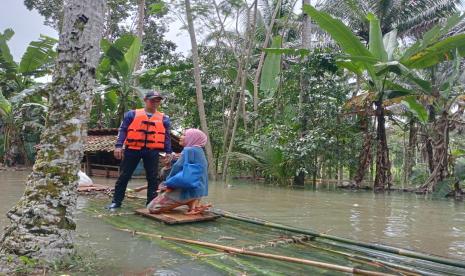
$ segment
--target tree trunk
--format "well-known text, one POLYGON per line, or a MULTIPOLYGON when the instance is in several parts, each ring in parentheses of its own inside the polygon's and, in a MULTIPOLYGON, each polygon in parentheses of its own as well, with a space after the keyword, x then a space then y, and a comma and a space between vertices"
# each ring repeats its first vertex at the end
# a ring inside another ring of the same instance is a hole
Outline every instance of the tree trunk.
POLYGON ((191 42, 192 52, 192 56, 194 68, 194 75, 196 91, 198 111, 199 114, 201 127, 203 132, 207 135, 208 139, 206 146, 206 152, 207 158, 209 165, 209 176, 214 179, 216 179, 216 173, 214 160, 210 137, 207 122, 204 104, 204 101, 202 89, 200 69, 200 65, 198 53, 198 49, 195 32, 194 25, 190 0, 185 0, 186 15, 187 23, 188 30, 191 42))
MULTIPOLYGON (((138 9, 138 14, 137 25, 136 34, 142 44, 142 42, 144 34, 144 29, 145 9, 145 4, 146 6, 145 0, 139 0, 138 9)), ((141 67, 142 64, 140 59, 142 55, 139 55, 136 62, 134 69, 134 71, 138 71, 141 67)), ((138 81, 136 77, 135 84, 136 85, 138 85, 138 81)))
POLYGON ((363 145, 358 157, 358 167, 354 179, 354 184, 358 187, 360 187, 361 183, 365 177, 368 168, 371 162, 372 158, 372 145, 373 139, 370 128, 370 104, 367 103, 365 107, 365 113, 361 115, 360 124, 360 128, 363 132, 363 145))
POLYGON ((376 104, 377 132, 377 142, 376 165, 376 172, 374 186, 375 191, 384 191, 386 188, 390 190, 391 184, 391 164, 389 158, 389 151, 387 143, 385 124, 384 109, 381 102, 377 101, 376 104))
POLYGON ((344 177, 344 167, 342 161, 339 161, 338 164, 338 169, 337 174, 338 184, 341 185, 343 181, 344 177))
MULTIPOLYGON (((431 138, 427 128, 425 126, 425 135, 426 133, 425 140, 426 156, 429 170, 430 174, 432 174, 434 170, 435 166, 434 167, 433 152, 433 147, 431 138)), ((436 119, 436 115, 435 108, 433 105, 429 105, 428 108, 429 113, 429 117, 428 122, 429 120, 430 125, 433 125, 436 119)))
MULTIPOLYGON (((246 58, 245 63, 242 74, 241 87, 241 93, 245 93, 245 88, 248 77, 247 71, 251 56, 252 49, 254 45, 254 40, 256 29, 256 25, 258 10, 258 0, 253 2, 253 15, 252 22, 246 33, 248 37, 248 42, 246 58)), ((244 124, 244 128, 245 132, 248 132, 247 113, 246 108, 245 95, 244 95, 241 102, 242 112, 242 116, 244 124)))
POLYGON ((354 184, 358 187, 360 187, 361 183, 365 177, 366 173, 371 161, 372 156, 371 152, 372 142, 372 136, 369 130, 367 130, 363 135, 363 143, 362 148, 358 157, 358 167, 356 173, 354 177, 354 184))
POLYGON ((64 12, 64 20, 58 48, 58 56, 54 76, 53 91, 50 95, 50 107, 47 115, 46 126, 41 139, 40 147, 35 164, 26 184, 26 189, 20 201, 6 214, 12 223, 5 230, 1 243, 1 253, 20 255, 24 255, 49 261, 60 259, 74 252, 71 232, 76 228, 72 213, 75 209, 77 197, 78 173, 83 155, 83 145, 87 130, 87 123, 92 102, 92 93, 95 82, 95 71, 99 58, 99 42, 103 31, 105 0, 71 0, 65 1, 64 12))
POLYGON ((448 176, 448 156, 449 134, 449 116, 447 111, 443 111, 439 119, 434 122, 432 126, 432 135, 430 138, 432 142, 433 150, 433 171, 427 180, 419 189, 425 190, 430 192, 434 191, 436 184, 448 176))
MULTIPOLYGON (((299 108, 300 126, 300 137, 303 138, 307 130, 307 123, 308 123, 306 110, 305 105, 308 101, 308 96, 309 82, 304 73, 302 72, 300 75, 299 108)), ((302 39, 301 43, 302 48, 311 49, 311 21, 308 15, 305 13, 303 14, 302 31, 301 37, 302 39)), ((305 172, 301 169, 294 178, 294 185, 299 186, 304 186, 305 178, 305 172)), ((302 6, 306 4, 310 4, 310 0, 302 0, 302 6)), ((306 60, 306 58, 303 58, 303 64, 306 60)), ((303 159, 299 162, 305 162, 303 159)))
POLYGON ((404 171, 404 175, 403 180, 404 184, 408 184, 412 173, 412 169, 415 163, 414 156, 415 158, 415 149, 417 141, 417 127, 415 121, 415 119, 411 118, 409 122, 409 137, 407 146, 405 150, 404 171))
MULTIPOLYGON (((259 123, 258 116, 259 94, 259 89, 261 73, 264 64, 266 52, 262 51, 260 57, 254 80, 254 86, 253 99, 254 111, 257 117, 254 124, 254 132, 256 132, 258 128, 259 123)), ((272 34, 272 32, 276 18, 281 6, 282 0, 278 0, 269 25, 266 33, 265 40, 262 46, 262 48, 268 47, 272 34)))
MULTIPOLYGON (((27 156, 23 153, 25 152, 23 140, 21 136, 21 130, 13 118, 7 118, 7 120, 5 123, 4 158, 4 165, 8 167, 13 167, 19 164, 22 164, 23 161, 27 160, 27 156)), ((16 116, 16 114, 12 114, 11 117, 16 116)))
POLYGON ((227 177, 229 162, 229 157, 231 152, 232 152, 234 145, 234 140, 240 116, 240 112, 239 112, 241 101, 244 95, 241 92, 239 101, 237 107, 238 110, 235 115, 232 129, 231 138, 229 142, 229 144, 227 152, 226 152, 223 166, 222 175, 222 181, 226 181, 227 177))
MULTIPOLYGON (((223 155, 226 155, 227 152, 229 139, 231 135, 232 129, 233 121, 235 117, 234 117, 236 106, 236 102, 238 98, 238 94, 240 94, 236 91, 233 91, 231 97, 231 103, 226 125, 224 130, 223 145, 223 155)), ((241 82, 240 74, 239 73, 236 79, 237 87, 239 87, 241 82)), ((240 67, 242 63, 241 61, 240 65, 240 67)), ((224 165, 224 161, 223 159, 223 163, 224 165)))
MULTIPOLYGON (((303 17, 302 34, 302 46, 307 49, 310 49, 311 47, 311 43, 312 25, 311 20, 307 14, 305 13, 303 13, 303 17)), ((307 5, 311 5, 311 0, 302 0, 302 6, 307 5)))
POLYGON ((254 11, 254 15, 252 23, 247 22, 247 28, 246 35, 247 33, 246 53, 245 58, 243 63, 242 72, 238 72, 238 74, 241 74, 240 79, 241 83, 240 88, 240 95, 236 110, 231 136, 229 140, 229 144, 228 149, 225 155, 222 174, 222 180, 225 181, 227 177, 227 174, 229 162, 229 156, 233 149, 234 145, 234 141, 240 115, 241 104, 242 105, 245 98, 245 89, 247 78, 247 69, 250 61, 253 44, 253 40, 255 32, 256 25, 257 9, 258 4, 257 0, 253 2, 254 11))

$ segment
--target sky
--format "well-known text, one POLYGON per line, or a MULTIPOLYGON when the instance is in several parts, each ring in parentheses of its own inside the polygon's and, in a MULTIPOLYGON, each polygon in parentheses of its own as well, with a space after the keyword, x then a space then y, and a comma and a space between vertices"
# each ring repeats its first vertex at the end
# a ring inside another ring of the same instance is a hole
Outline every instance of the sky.
MULTIPOLYGON (((37 39, 42 34, 57 38, 58 38, 58 34, 54 29, 43 24, 44 18, 34 10, 30 11, 25 7, 22 0, 0 0, 0 32, 3 32, 7 28, 12 28, 15 32, 15 34, 9 42, 10 49, 15 60, 15 61, 19 61, 25 50, 30 42, 37 39)), ((177 51, 186 55, 189 50, 190 52, 190 42, 187 31, 180 30, 181 22, 173 22, 169 25, 170 29, 166 36, 167 39, 172 41, 178 45, 177 51)))
MULTIPOLYGON (((58 34, 54 29, 44 25, 44 18, 35 11, 29 11, 24 5, 22 0, 0 0, 0 32, 3 32, 7 28, 12 28, 15 32, 15 34, 9 42, 10 48, 15 61, 19 61, 30 41, 35 40, 42 34, 58 38, 58 34)), ((166 36, 167 39, 172 41, 178 46, 176 51, 185 55, 188 55, 190 51, 190 42, 188 33, 180 28, 183 25, 177 20, 168 23, 170 29, 166 36)), ((301 8, 300 1, 298 1, 295 10, 300 10, 301 8)), ((462 5, 464 5, 465 0, 462 0, 462 5)), ((465 8, 461 5, 460 10, 465 8)), ((312 0, 312 3, 319 1, 312 0)))
POLYGON ((15 61, 19 61, 30 41, 35 40, 42 34, 58 38, 57 32, 52 28, 48 27, 43 24, 44 19, 37 12, 33 11, 32 12, 28 11, 24 5, 22 0, 0 0, 0 31, 2 32, 7 28, 12 28, 16 33, 8 43, 15 61))

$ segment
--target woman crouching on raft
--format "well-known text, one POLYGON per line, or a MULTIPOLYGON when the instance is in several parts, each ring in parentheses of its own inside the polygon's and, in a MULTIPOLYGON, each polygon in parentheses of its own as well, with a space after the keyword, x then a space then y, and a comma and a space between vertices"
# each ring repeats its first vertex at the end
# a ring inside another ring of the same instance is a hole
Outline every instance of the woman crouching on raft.
POLYGON ((180 144, 184 147, 181 156, 173 166, 172 169, 165 182, 160 184, 159 195, 153 201, 149 203, 147 207, 150 213, 156 214, 166 212, 183 205, 188 205, 189 211, 185 214, 198 214, 208 209, 211 205, 200 205, 200 198, 208 195, 208 172, 207 174, 208 165, 203 148, 207 142, 207 136, 201 131, 197 129, 187 129, 180 138, 180 144))

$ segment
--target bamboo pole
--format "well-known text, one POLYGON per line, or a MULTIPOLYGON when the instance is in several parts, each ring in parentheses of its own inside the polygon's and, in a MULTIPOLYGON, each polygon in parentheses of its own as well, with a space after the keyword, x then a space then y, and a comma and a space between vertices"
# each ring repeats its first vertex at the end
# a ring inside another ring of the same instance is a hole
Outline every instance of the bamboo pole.
POLYGON ((361 275, 376 276, 386 276, 391 274, 365 270, 352 267, 345 266, 322 262, 305 259, 291 257, 266 253, 252 251, 234 247, 221 245, 208 242, 179 238, 159 235, 142 232, 138 232, 133 230, 127 229, 117 229, 119 230, 131 233, 134 235, 139 235, 161 239, 189 244, 193 244, 218 250, 223 251, 228 253, 232 253, 252 256, 289 262, 303 264, 315 267, 334 270, 337 271, 361 275))
POLYGON ((365 242, 357 241, 349 239, 317 232, 293 227, 258 219, 235 214, 225 211, 215 210, 216 213, 228 218, 250 223, 293 232, 312 236, 318 238, 323 238, 317 240, 324 242, 324 239, 331 240, 354 245, 377 250, 389 253, 410 257, 419 259, 443 264, 463 268, 465 268, 465 263, 464 261, 426 254, 405 249, 398 248, 390 246, 365 242))
POLYGON ((416 276, 425 275, 425 272, 421 271, 417 269, 393 263, 388 262, 381 260, 346 252, 344 252, 323 247, 317 246, 308 242, 307 244, 312 247, 320 250, 324 250, 329 252, 351 258, 355 261, 368 263, 368 264, 380 266, 397 272, 401 272, 402 274, 412 276, 416 276))

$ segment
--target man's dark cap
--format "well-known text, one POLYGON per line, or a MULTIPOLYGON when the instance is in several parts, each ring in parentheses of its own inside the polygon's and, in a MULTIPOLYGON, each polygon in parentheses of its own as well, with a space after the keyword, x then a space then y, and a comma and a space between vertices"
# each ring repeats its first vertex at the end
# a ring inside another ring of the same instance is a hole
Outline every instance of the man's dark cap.
POLYGON ((157 98, 164 99, 164 97, 157 91, 151 91, 146 93, 144 99, 153 99, 157 98))

